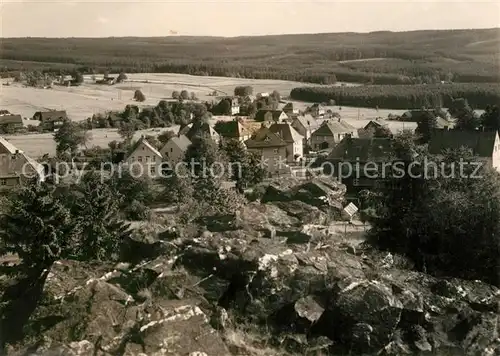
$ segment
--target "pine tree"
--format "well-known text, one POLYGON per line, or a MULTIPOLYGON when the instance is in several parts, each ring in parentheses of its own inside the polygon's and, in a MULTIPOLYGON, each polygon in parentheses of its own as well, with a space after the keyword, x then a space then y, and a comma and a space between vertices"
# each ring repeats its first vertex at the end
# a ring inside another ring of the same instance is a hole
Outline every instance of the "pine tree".
POLYGON ((78 250, 79 258, 85 260, 93 259, 102 260, 114 259, 121 243, 128 233, 128 227, 124 222, 119 219, 119 207, 123 197, 118 193, 114 191, 106 184, 101 183, 99 174, 96 172, 89 172, 84 176, 82 180, 75 189, 74 194, 75 199, 71 209, 81 230, 81 236, 78 246, 78 250))
POLYGON ((16 192, 8 199, 6 207, 1 219, 0 244, 0 256, 9 253, 17 254, 22 260, 25 266, 31 268, 49 268, 55 260, 67 258, 73 255, 73 249, 79 234, 79 229, 72 219, 70 211, 53 195, 53 188, 45 184, 38 185, 34 184, 23 188, 16 192))

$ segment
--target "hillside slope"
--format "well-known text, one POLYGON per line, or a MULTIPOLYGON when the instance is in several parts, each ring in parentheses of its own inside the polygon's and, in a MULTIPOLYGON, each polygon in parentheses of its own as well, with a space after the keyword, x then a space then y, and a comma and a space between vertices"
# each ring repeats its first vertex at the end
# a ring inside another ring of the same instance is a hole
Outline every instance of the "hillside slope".
POLYGON ((452 80, 456 82, 500 82, 500 28, 474 30, 444 30, 397 32, 347 33, 312 34, 225 38, 217 37, 166 37, 144 38, 131 37, 115 38, 4 38, 1 44, 1 66, 4 72, 22 68, 69 69, 80 67, 88 70, 93 69, 134 72, 172 72, 203 75, 236 76, 255 78, 295 80, 329 84, 335 80, 366 83, 393 84, 431 82, 442 80, 452 80), (380 60, 362 61, 374 58, 380 60))

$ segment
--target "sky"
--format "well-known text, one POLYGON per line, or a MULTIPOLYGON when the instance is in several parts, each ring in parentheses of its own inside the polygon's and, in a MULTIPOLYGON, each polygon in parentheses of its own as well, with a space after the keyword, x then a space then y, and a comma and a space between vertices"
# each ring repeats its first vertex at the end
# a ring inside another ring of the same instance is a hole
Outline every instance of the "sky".
POLYGON ((477 1, 471 0, 462 2, 442 0, 427 1, 405 0, 394 1, 366 0, 362 1, 328 0, 318 1, 274 0, 230 0, 164 0, 148 1, 112 0, 104 1, 88 0, 44 1, 0 0, 0 37, 84 37, 193 35, 200 36, 242 36, 299 33, 395 31, 402 31, 428 29, 500 28, 500 0, 477 1))

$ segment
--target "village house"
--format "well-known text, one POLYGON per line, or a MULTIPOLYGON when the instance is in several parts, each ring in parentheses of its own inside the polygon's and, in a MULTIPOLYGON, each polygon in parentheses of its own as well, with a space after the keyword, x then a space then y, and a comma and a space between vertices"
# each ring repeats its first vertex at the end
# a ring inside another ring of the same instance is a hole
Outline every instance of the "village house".
POLYGON ((66 111, 57 111, 40 111, 35 113, 32 120, 36 120, 40 121, 40 125, 42 126, 44 130, 51 131, 56 131, 62 126, 64 122, 68 119, 66 111))
POLYGON ((23 129, 24 127, 23 120, 21 116, 19 115, 7 114, 5 115, 0 115, 0 132, 7 133, 12 133, 17 132, 23 129))
POLYGON ((261 92, 256 94, 256 99, 266 98, 270 96, 271 95, 267 92, 261 92))
POLYGON ((313 116, 309 114, 299 115, 295 117, 292 121, 292 126, 299 134, 303 136, 307 144, 311 143, 310 142, 311 134, 321 125, 313 116))
POLYGON ((283 107, 282 111, 283 111, 289 116, 296 114, 299 114, 299 110, 296 108, 295 108, 293 103, 288 103, 283 107))
POLYGON ((217 126, 219 134, 223 140, 233 140, 231 139, 237 140, 241 142, 248 140, 251 136, 250 130, 246 126, 241 119, 235 119, 231 121, 220 122, 217 126))
POLYGON ((325 110, 323 106, 317 103, 314 103, 308 110, 308 111, 313 117, 318 118, 323 118, 325 114, 325 110))
POLYGON ((179 135, 171 138, 167 141, 165 145, 161 148, 160 153, 163 157, 163 161, 174 162, 179 162, 183 160, 186 152, 188 148, 191 144, 191 141, 184 135, 179 135))
POLYGON ((214 142, 218 144, 220 142, 221 138, 219 134, 210 124, 206 123, 202 123, 198 128, 193 126, 193 123, 190 123, 183 128, 179 130, 179 135, 185 135, 191 142, 196 135, 204 135, 210 137, 214 142))
POLYGON ((326 121, 316 130, 311 134, 311 146, 313 150, 322 150, 329 149, 333 147, 341 141, 348 135, 354 138, 358 137, 358 130, 354 127, 343 120, 339 119, 337 120, 332 120, 326 121))
POLYGON ((33 179, 37 181, 45 181, 45 171, 44 166, 26 155, 25 153, 17 148, 5 139, 0 136, 0 191, 11 189, 33 179))
POLYGON ((262 110, 258 110, 255 116, 255 121, 260 122, 266 122, 270 123, 277 122, 283 122, 283 120, 287 120, 289 118, 285 112, 281 110, 274 110, 260 109, 262 110))
POLYGON ((436 129, 431 131, 430 140, 428 146, 429 153, 437 156, 442 155, 444 150, 454 150, 462 147, 466 147, 472 150, 472 153, 485 162, 491 167, 500 172, 500 139, 497 131, 467 131, 443 129, 436 129))
POLYGON ((132 149, 131 154, 127 158, 126 162, 128 165, 132 174, 137 177, 157 177, 161 172, 163 160, 162 154, 150 143, 143 136, 137 141, 132 149))
POLYGON ((377 119, 370 120, 370 122, 362 128, 358 130, 358 136, 361 138, 371 138, 376 137, 376 134, 380 132, 382 130, 386 132, 387 136, 391 136, 393 134, 387 121, 381 118, 375 118, 377 119))
POLYGON ((269 173, 277 173, 287 168, 285 166, 287 154, 287 148, 288 144, 279 136, 271 131, 268 127, 262 126, 250 139, 244 142, 248 150, 257 154, 260 156, 269 173))
MULTIPOLYGON (((392 138, 353 138, 347 135, 329 154, 327 160, 332 164, 334 171, 324 173, 329 174, 333 173, 333 177, 341 181, 341 183, 346 185, 348 194, 355 194, 364 189, 372 189, 385 184, 386 180, 391 172, 386 169, 387 171, 383 174, 384 163, 390 162, 393 154, 392 138)), ((329 167, 325 164, 324 167, 329 167)))
POLYGON ((269 128, 269 130, 280 137, 287 144, 286 149, 286 162, 291 163, 296 162, 303 158, 303 143, 304 137, 297 132, 291 125, 290 123, 285 121, 286 122, 272 124, 269 128))

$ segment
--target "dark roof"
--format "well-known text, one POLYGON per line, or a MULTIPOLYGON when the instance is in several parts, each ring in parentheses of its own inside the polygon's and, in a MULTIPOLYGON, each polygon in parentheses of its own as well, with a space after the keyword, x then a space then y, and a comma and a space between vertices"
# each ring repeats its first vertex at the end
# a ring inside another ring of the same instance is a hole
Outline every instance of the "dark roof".
POLYGON ((264 121, 265 119, 265 115, 270 112, 271 114, 272 112, 272 118, 274 121, 278 121, 279 118, 283 112, 282 110, 268 110, 262 109, 258 111, 255 116, 255 121, 264 121))
POLYGON ((293 103, 290 102, 288 103, 284 106, 282 110, 284 111, 287 110, 292 111, 294 110, 294 106, 293 103))
POLYGON ((494 151, 495 139, 497 135, 496 131, 489 132, 477 131, 463 131, 455 130, 437 129, 432 131, 429 143, 429 153, 434 154, 440 154, 447 149, 458 149, 462 147, 466 147, 471 148, 474 154, 480 157, 491 157, 494 151))
POLYGON ((231 138, 239 138, 245 136, 249 136, 252 134, 251 133, 245 125, 238 120, 234 120, 232 121, 228 121, 224 122, 219 125, 219 130, 218 132, 221 136, 231 138))
POLYGON ((209 124, 205 122, 203 122, 200 126, 196 126, 192 123, 188 125, 181 130, 179 131, 179 135, 184 135, 190 140, 192 140, 197 134, 201 133, 207 135, 209 135, 211 138, 216 137, 218 138, 220 136, 218 132, 209 124))
POLYGON ((57 120, 65 120, 67 119, 67 115, 66 111, 46 111, 44 112, 39 112, 35 113, 35 117, 38 116, 40 120, 41 121, 51 120, 49 121, 57 120))
POLYGON ((393 152, 392 139, 386 138, 355 138, 345 137, 338 145, 333 148, 328 157, 331 160, 340 160, 355 161, 359 158, 359 162, 366 162, 370 161, 377 162, 389 161, 393 152))
POLYGON ((298 142, 302 140, 303 136, 298 133, 290 124, 286 123, 273 123, 269 128, 270 131, 276 134, 283 140, 288 143, 298 142))
POLYGON ((284 140, 274 133, 267 127, 263 127, 257 131, 250 139, 245 141, 245 145, 249 148, 279 147, 285 146, 288 144, 284 140))
POLYGON ((18 124, 23 125, 23 121, 21 116, 19 115, 15 115, 12 114, 8 115, 0 115, 0 125, 14 124, 18 124))
POLYGON ((363 128, 365 129, 369 128, 371 126, 384 127, 388 127, 388 124, 386 120, 379 118, 372 120, 363 128))
POLYGON ((357 132, 357 129, 343 120, 337 121, 336 119, 331 121, 325 121, 317 130, 312 133, 313 135, 326 136, 333 136, 336 134, 341 134, 352 133, 357 132))

